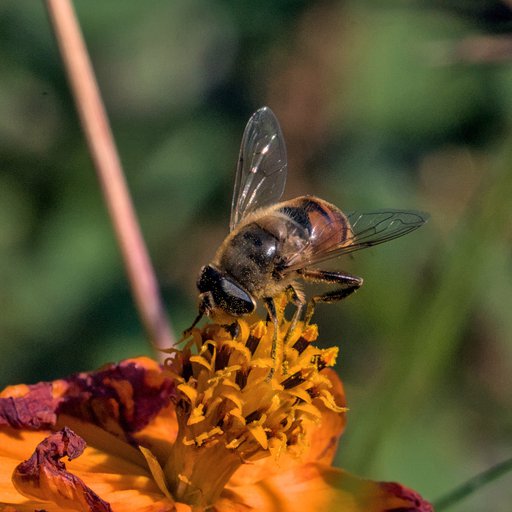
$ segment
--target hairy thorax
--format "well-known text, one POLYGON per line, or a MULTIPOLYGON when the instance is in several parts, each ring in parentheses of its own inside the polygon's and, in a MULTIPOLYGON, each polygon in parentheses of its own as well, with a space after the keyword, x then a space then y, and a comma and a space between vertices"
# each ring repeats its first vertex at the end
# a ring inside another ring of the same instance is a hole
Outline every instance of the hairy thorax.
POLYGON ((292 249, 294 254, 293 245, 303 246, 305 242, 302 230, 285 215, 273 212, 268 215, 260 216, 255 220, 245 223, 228 237, 216 256, 217 265, 256 298, 267 296, 272 296, 281 291, 296 277, 294 273, 285 275, 281 272, 286 266, 292 249))

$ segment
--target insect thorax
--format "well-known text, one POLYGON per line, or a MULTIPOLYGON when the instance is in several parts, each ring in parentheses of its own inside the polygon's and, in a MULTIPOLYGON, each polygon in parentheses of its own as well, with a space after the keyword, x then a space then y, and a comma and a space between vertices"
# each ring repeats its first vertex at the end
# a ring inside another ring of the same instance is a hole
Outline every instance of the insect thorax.
POLYGON ((304 246, 307 240, 307 232, 284 214, 273 212, 247 224, 235 232, 226 241, 218 257, 218 266, 243 286, 246 290, 257 298, 266 295, 268 290, 273 290, 282 282, 287 281, 286 265, 291 249, 295 253, 298 248, 304 246))

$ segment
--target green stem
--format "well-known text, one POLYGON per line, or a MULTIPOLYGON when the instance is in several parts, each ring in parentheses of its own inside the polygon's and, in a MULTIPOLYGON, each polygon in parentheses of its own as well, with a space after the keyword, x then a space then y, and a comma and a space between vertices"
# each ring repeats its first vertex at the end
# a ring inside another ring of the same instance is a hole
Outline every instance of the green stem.
POLYGON ((439 512, 448 508, 458 503, 486 485, 492 482, 512 470, 512 458, 510 458, 489 468, 481 473, 475 476, 437 500, 434 503, 435 510, 439 512))

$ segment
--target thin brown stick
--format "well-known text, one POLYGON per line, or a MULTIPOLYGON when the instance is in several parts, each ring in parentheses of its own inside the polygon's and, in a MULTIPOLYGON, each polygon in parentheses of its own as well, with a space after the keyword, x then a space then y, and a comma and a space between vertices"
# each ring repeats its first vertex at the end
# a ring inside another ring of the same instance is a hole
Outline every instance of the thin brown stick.
POLYGON ((63 61, 90 152, 97 172, 116 236, 122 255, 136 305, 143 324, 150 339, 157 348, 169 348, 175 344, 175 339, 165 313, 158 289, 157 283, 136 217, 99 90, 82 35, 71 2, 67 0, 46 0, 47 8, 63 61))

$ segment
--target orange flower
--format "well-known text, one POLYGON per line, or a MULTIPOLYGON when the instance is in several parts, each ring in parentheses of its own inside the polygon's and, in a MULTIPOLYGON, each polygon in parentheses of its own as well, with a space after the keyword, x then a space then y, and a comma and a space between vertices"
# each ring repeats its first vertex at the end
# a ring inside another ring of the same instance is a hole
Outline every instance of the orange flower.
POLYGON ((318 333, 316 327, 299 325, 289 337, 283 336, 289 326, 281 309, 279 335, 280 352, 277 363, 269 358, 274 328, 258 320, 250 326, 243 320, 233 329, 213 323, 193 331, 192 338, 181 351, 173 351, 164 368, 148 358, 131 359, 99 370, 48 383, 7 387, 0 395, 0 511, 139 511, 177 512, 210 510, 219 512, 336 510, 342 512, 431 511, 432 507, 414 492, 398 484, 369 482, 330 466, 345 423, 345 402, 341 382, 332 369, 338 349, 320 349, 313 345, 318 333))

